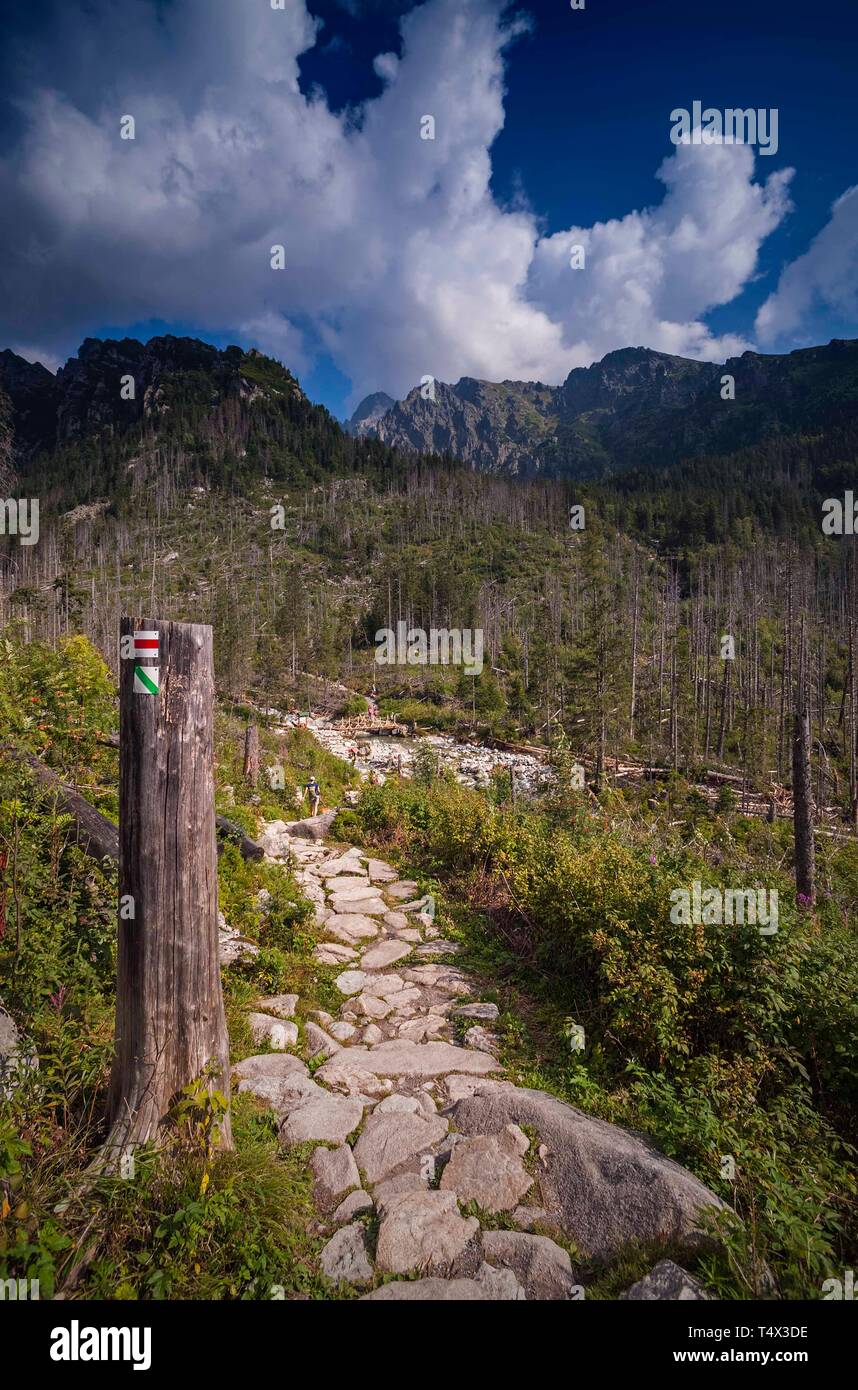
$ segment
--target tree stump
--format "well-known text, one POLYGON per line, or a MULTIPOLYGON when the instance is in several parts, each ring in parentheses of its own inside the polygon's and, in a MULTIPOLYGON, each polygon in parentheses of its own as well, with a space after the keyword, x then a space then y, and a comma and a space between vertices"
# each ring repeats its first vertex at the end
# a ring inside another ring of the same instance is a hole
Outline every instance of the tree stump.
POLYGON ((258 784, 260 762, 259 739, 258 729, 254 724, 249 724, 246 731, 245 740, 244 765, 244 778, 249 785, 255 789, 258 784))

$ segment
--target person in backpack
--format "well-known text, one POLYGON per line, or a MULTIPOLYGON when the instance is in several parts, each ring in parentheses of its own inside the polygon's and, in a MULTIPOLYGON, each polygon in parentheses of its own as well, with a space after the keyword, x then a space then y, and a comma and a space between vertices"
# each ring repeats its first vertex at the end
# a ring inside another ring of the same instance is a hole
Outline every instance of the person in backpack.
POLYGON ((320 802, 320 786, 317 779, 313 776, 307 783, 305 787, 305 791, 309 799, 311 808, 311 816, 315 817, 318 813, 320 802))

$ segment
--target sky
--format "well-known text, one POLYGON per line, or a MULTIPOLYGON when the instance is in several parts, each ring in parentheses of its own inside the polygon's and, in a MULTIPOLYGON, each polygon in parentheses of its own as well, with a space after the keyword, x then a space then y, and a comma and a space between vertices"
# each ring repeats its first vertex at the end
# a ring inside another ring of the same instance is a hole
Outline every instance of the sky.
POLYGON ((169 332, 258 347, 294 370, 308 394, 342 417, 372 390, 401 397, 424 377, 540 380, 553 384, 617 347, 642 346, 717 362, 746 350, 778 352, 858 334, 858 8, 853 0, 722 0, 717 6, 661 0, 529 0, 121 0, 0 0, 0 344, 56 370, 87 336, 148 336, 169 332), (766 113, 755 142, 717 126, 728 107, 766 113), (687 144, 673 141, 684 109, 693 131, 695 101, 706 114, 687 144))

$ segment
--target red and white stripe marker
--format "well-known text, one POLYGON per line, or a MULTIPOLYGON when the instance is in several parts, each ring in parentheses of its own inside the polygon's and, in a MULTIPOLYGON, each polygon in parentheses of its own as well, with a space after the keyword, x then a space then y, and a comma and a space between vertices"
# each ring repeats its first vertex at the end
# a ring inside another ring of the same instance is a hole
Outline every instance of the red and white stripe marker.
POLYGON ((159 635, 157 631, 150 631, 143 630, 134 632, 134 657, 151 657, 157 659, 159 655, 159 635))

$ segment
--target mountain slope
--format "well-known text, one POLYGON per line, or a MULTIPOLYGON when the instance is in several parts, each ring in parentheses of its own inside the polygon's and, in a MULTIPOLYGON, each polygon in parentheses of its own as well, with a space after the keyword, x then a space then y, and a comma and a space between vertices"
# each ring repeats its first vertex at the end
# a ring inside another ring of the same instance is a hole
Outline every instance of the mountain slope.
POLYGON ((506 381, 497 384, 464 378, 454 385, 434 383, 434 399, 426 399, 418 387, 379 417, 353 418, 352 427, 359 438, 371 434, 401 451, 449 453, 480 471, 592 478, 637 466, 652 466, 747 448, 771 439, 816 432, 858 420, 858 341, 835 340, 826 346, 799 350, 783 356, 746 353, 721 365, 690 360, 642 348, 628 348, 611 353, 590 367, 574 369, 561 386, 506 381), (727 375, 735 381, 735 399, 722 398, 722 380, 727 375))
POLYGON ((373 425, 392 407, 396 404, 394 398, 382 391, 372 393, 363 399, 344 426, 350 434, 357 434, 360 426, 364 428, 361 432, 366 433, 369 427, 373 425))
POLYGON ((122 431, 139 422, 168 413, 195 400, 202 406, 212 406, 232 396, 246 398, 255 394, 287 395, 306 400, 291 373, 253 351, 247 354, 238 346, 220 350, 199 340, 169 336, 152 338, 146 345, 134 339, 111 340, 85 339, 77 353, 54 376, 39 364, 31 364, 7 349, 0 354, 0 386, 12 405, 15 453, 20 460, 80 437, 106 431, 122 431), (260 367, 267 363, 265 378, 260 377, 260 367))
POLYGON ((42 499, 68 506, 106 496, 119 503, 143 477, 168 475, 174 483, 238 486, 260 478, 309 482, 331 475, 368 474, 404 466, 392 451, 375 439, 357 440, 347 435, 324 407, 311 403, 287 368, 256 351, 233 346, 221 349, 195 339, 164 336, 149 341, 88 339, 56 376, 6 350, 0 359, 0 444, 23 483, 38 483, 42 499))

